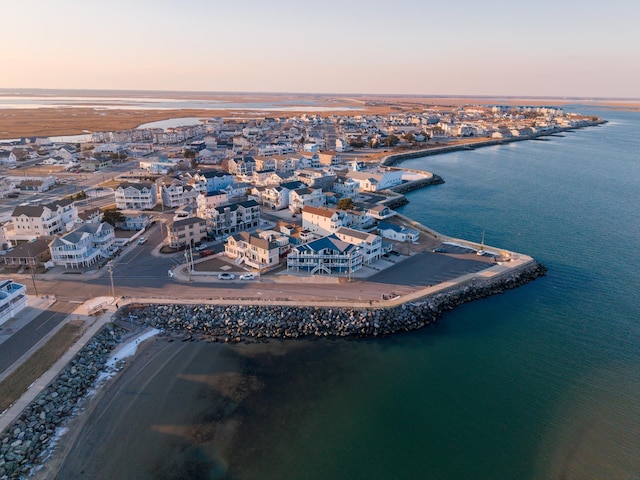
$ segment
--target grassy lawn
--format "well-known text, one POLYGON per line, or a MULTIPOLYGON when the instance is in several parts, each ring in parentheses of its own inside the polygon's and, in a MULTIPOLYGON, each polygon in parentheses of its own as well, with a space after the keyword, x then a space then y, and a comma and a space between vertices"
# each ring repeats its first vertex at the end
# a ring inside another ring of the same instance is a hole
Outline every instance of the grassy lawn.
POLYGON ((2 412, 16 401, 27 390, 30 385, 47 371, 68 349, 82 334, 83 321, 72 321, 67 323, 24 363, 19 367, 3 381, 0 384, 0 412, 2 412))

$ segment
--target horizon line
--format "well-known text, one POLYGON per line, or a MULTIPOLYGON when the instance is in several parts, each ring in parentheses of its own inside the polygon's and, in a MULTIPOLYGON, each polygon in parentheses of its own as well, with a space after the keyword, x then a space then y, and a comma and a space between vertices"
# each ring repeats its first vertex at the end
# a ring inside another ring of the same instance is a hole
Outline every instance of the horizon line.
POLYGON ((345 97, 349 96, 370 97, 421 98, 436 98, 445 99, 449 98, 488 99, 494 98, 515 99, 526 99, 573 100, 582 100, 591 101, 595 100, 624 101, 640 101, 640 97, 622 97, 588 96, 544 95, 511 95, 489 94, 444 94, 378 93, 345 93, 311 92, 260 91, 230 91, 196 90, 148 89, 121 89, 99 88, 65 88, 21 87, 0 87, 0 92, 20 94, 32 92, 142 92, 196 94, 239 95, 297 95, 301 96, 308 95, 314 95, 345 97))

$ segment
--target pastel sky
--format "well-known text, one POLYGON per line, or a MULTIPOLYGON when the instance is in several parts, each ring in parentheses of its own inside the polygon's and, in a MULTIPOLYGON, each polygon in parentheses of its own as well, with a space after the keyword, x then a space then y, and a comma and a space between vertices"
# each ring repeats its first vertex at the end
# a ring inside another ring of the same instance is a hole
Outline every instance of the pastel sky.
POLYGON ((2 39, 0 45, 0 88, 63 88, 222 91, 537 96, 562 96, 640 98, 640 2, 629 0, 588 1, 560 0, 515 1, 489 0, 434 1, 324 0, 313 2, 286 0, 4 0, 2 7, 2 39))

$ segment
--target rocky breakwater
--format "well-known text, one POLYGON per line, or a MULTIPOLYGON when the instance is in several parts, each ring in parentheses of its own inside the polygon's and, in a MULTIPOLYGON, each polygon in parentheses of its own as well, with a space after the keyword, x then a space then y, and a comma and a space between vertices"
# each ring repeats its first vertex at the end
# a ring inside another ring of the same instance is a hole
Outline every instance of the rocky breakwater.
POLYGON ((56 430, 72 415, 80 400, 86 395, 87 391, 94 383, 98 375, 104 368, 110 353, 120 341, 122 331, 116 328, 107 326, 94 336, 90 342, 82 348, 50 385, 46 388, 40 394, 0 436, 0 480, 23 478, 29 475, 32 469, 46 460, 44 453, 50 445, 56 434, 56 430))
POLYGON ((500 293, 527 283, 544 274, 546 268, 536 263, 514 272, 510 273, 494 281, 462 285, 447 291, 393 307, 383 308, 377 307, 345 308, 321 306, 263 305, 148 305, 134 304, 122 309, 119 313, 123 318, 136 318, 138 322, 181 335, 190 340, 200 337, 216 341, 237 342, 249 338, 350 337, 363 337, 378 336, 418 329, 438 320, 443 313, 463 303, 500 293))

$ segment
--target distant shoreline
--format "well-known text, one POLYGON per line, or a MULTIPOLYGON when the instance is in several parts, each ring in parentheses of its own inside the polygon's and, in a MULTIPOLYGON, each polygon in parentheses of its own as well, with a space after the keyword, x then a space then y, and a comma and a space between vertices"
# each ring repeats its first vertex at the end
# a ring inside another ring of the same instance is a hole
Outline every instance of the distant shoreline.
POLYGON ((134 129, 142 124, 171 118, 194 117, 206 118, 219 116, 237 118, 297 115, 311 113, 322 116, 363 114, 380 115, 403 112, 408 113, 422 112, 426 108, 444 108, 448 106, 479 105, 584 106, 604 109, 640 111, 640 99, 577 99, 532 97, 456 96, 369 95, 325 94, 243 93, 79 90, 0 89, 0 98, 5 97, 7 101, 23 99, 32 96, 45 100, 54 94, 71 96, 72 106, 47 106, 43 108, 0 108, 0 140, 37 136, 72 136, 97 131, 113 131, 134 129), (143 102, 159 98, 169 102, 201 101, 227 103, 272 103, 275 109, 256 110, 247 105, 221 109, 194 108, 152 109, 143 102), (89 97, 100 98, 109 109, 91 108, 86 104, 89 97), (127 99, 140 99, 139 109, 134 103, 121 102, 127 99), (309 112, 314 107, 325 107, 333 110, 309 112), (309 103, 309 109, 303 103, 309 103))
POLYGON ((606 124, 607 120, 600 120, 596 121, 591 121, 587 124, 579 126, 567 127, 558 127, 553 131, 520 136, 496 139, 488 139, 465 143, 459 143, 455 145, 447 145, 406 152, 394 153, 387 156, 382 160, 381 164, 387 166, 394 166, 399 164, 406 160, 427 156, 449 153, 457 151, 469 151, 484 147, 500 145, 516 142, 540 139, 560 133, 606 124))

